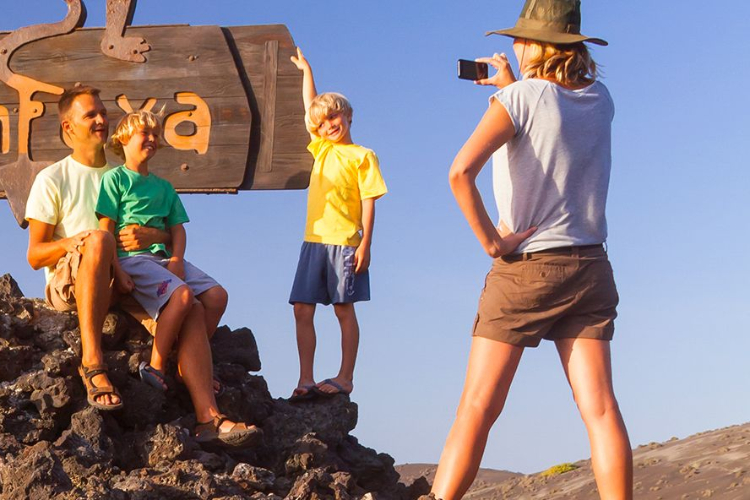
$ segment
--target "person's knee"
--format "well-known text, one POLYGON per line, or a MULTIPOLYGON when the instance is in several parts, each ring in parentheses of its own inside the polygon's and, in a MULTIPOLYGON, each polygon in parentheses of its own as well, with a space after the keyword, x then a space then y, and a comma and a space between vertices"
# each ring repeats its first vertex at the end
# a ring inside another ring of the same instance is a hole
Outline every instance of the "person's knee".
POLYGON ((174 304, 174 306, 187 313, 195 302, 194 294, 187 285, 183 285, 174 290, 170 298, 170 304, 174 304))
POLYGON ((582 417, 585 422, 595 422, 613 418, 620 418, 620 412, 618 404, 614 396, 610 394, 603 397, 591 398, 580 398, 576 399, 576 404, 582 417))
POLYGON ((315 304, 299 303, 294 303, 294 314, 296 322, 312 322, 313 320, 315 309, 315 304))
POLYGON ((339 321, 343 321, 350 320, 356 318, 354 309, 354 305, 350 303, 343 303, 341 304, 334 304, 334 311, 336 316, 339 321))
POLYGON ((200 321, 202 325, 204 320, 206 312, 205 307, 198 300, 194 300, 190 306, 190 310, 189 315, 192 321, 200 321))
POLYGON ((84 240, 82 250, 84 256, 84 260, 88 260, 92 262, 110 262, 114 255, 116 243, 113 235, 107 231, 97 230, 93 230, 84 240))
POLYGON ((203 293, 199 298, 204 307, 207 311, 223 313, 226 309, 228 302, 228 293, 222 286, 216 286, 203 293))
POLYGON ((501 413, 504 405, 493 401, 489 401, 483 398, 477 397, 463 398, 457 411, 457 419, 466 421, 473 425, 477 426, 488 431, 497 419, 501 413))

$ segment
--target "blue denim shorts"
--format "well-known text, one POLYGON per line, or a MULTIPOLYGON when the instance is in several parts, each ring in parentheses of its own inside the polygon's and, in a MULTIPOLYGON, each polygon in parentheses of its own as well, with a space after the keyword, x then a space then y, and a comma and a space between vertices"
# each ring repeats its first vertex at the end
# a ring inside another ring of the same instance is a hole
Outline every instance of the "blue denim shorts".
POLYGON ((303 242, 298 265, 289 300, 290 304, 299 303, 323 304, 350 303, 370 300, 369 271, 358 274, 354 273, 354 255, 357 247, 307 242, 303 242))

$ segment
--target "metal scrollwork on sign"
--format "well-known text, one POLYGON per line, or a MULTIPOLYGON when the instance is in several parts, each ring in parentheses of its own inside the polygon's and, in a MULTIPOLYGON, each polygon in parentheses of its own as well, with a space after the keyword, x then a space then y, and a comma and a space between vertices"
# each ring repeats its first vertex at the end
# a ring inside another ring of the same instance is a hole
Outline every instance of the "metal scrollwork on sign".
MULTIPOLYGON (((68 5, 68 13, 62 22, 36 25, 19 29, 0 40, 0 80, 19 94, 18 121, 18 157, 16 162, 3 166, 0 170, 3 185, 14 213, 21 224, 26 224, 22 217, 25 206, 25 201, 34 178, 41 169, 49 165, 49 162, 33 162, 29 150, 30 128, 32 120, 41 116, 45 109, 44 103, 32 99, 37 92, 44 92, 56 95, 61 95, 64 89, 13 72, 10 67, 10 58, 18 48, 33 41, 68 33, 81 25, 85 19, 85 11, 80 0, 65 0, 68 5)), ((7 136, 3 130, 3 140, 7 136)), ((2 147, 5 149, 5 139, 2 147)))

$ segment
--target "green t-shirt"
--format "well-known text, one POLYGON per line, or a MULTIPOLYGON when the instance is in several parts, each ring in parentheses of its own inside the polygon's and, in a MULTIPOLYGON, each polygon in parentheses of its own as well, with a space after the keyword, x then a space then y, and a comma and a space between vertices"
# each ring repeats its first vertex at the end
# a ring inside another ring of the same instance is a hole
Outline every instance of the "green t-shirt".
MULTIPOLYGON (((128 169, 124 165, 110 170, 103 176, 96 208, 97 215, 106 217, 115 221, 116 225, 115 234, 128 225, 135 224, 167 231, 170 226, 190 222, 185 210, 171 183, 151 173, 145 176, 128 169)), ((142 250, 128 252, 118 248, 118 256, 123 257, 149 252, 154 253, 163 252, 170 257, 170 253, 164 244, 158 243, 142 250)))

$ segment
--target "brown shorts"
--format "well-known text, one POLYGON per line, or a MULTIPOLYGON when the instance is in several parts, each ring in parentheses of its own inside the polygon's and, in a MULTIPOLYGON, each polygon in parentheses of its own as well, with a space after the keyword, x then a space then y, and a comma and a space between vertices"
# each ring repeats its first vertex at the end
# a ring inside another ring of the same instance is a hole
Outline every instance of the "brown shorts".
POLYGON ((68 253, 59 260, 55 267, 55 271, 45 290, 45 297, 48 305, 59 311, 72 311, 76 310, 75 292, 75 282, 80 265, 81 259, 81 253, 77 250, 68 253))
MULTIPOLYGON (((48 305, 61 312, 77 311, 75 292, 75 285, 79 267, 80 267, 82 254, 77 249, 72 252, 69 252, 58 261, 55 267, 55 271, 50 281, 46 286, 45 291, 45 298, 48 305)), ((114 283, 114 266, 110 270, 110 289, 114 283)))
POLYGON ((523 347, 537 347, 542 339, 585 338, 611 340, 614 333, 614 320, 617 316, 616 307, 619 300, 615 285, 611 266, 602 245, 559 248, 528 254, 512 255, 496 259, 488 275, 480 299, 472 335, 488 338, 523 347))

